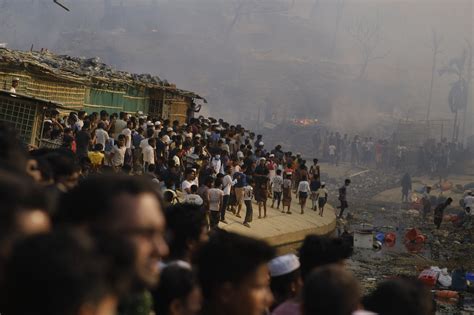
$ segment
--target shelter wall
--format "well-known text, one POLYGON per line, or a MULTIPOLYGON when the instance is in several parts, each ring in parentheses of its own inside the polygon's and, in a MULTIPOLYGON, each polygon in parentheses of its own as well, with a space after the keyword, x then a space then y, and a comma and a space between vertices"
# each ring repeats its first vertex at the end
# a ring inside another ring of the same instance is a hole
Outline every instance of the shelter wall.
POLYGON ((33 97, 50 100, 62 104, 66 107, 76 110, 83 107, 86 92, 84 84, 68 82, 47 75, 34 73, 21 70, 0 68, 0 82, 2 82, 3 89, 10 90, 12 79, 16 77, 20 79, 19 87, 17 89, 17 93, 24 94, 33 97))
POLYGON ((38 142, 38 137, 40 133, 42 118, 42 107, 36 102, 17 97, 0 95, 0 121, 6 122, 12 125, 17 131, 22 142, 26 144, 36 145, 38 142))

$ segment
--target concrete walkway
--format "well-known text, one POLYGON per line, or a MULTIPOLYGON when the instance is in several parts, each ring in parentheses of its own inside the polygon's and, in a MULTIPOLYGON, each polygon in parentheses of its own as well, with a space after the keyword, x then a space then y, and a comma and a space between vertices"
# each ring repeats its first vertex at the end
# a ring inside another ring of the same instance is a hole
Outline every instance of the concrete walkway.
POLYGON ((265 240, 278 249, 279 253, 285 253, 290 251, 295 245, 299 243, 309 234, 317 234, 322 235, 332 233, 336 226, 336 218, 334 210, 330 205, 326 205, 323 217, 319 216, 317 212, 310 209, 312 202, 308 199, 304 215, 300 213, 300 206, 297 202, 297 199, 293 193, 291 208, 292 214, 283 213, 279 210, 271 208, 271 199, 267 199, 267 217, 258 219, 258 207, 256 203, 253 203, 253 222, 250 223, 250 229, 242 224, 245 216, 245 206, 243 206, 241 213, 242 218, 238 218, 230 212, 227 212, 226 217, 227 224, 220 222, 219 227, 224 229, 230 231, 254 237, 265 240))

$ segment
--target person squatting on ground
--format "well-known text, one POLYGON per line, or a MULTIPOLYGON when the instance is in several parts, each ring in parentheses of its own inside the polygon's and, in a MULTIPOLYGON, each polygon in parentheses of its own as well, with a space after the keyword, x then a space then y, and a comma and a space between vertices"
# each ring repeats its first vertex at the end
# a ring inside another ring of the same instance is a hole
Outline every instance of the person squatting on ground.
POLYGON ((447 200, 443 203, 439 204, 434 210, 434 223, 437 229, 439 229, 441 225, 442 222, 445 209, 450 206, 453 200, 452 198, 447 198, 447 200))

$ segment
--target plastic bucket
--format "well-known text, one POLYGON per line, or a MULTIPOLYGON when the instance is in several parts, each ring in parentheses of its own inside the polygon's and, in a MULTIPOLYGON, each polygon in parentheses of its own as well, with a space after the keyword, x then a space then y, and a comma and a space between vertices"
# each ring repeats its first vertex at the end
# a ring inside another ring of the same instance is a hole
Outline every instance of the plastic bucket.
POLYGON ((378 232, 380 233, 377 233, 375 237, 377 241, 381 242, 382 243, 384 242, 385 238, 385 234, 382 232, 378 232))

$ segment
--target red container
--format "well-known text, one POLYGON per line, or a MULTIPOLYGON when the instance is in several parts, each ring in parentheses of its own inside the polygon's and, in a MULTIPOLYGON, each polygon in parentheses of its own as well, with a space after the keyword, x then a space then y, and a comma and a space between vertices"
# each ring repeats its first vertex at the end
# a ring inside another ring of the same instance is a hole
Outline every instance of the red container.
POLYGON ((422 243, 426 242, 426 236, 422 235, 417 235, 415 239, 415 243, 419 244, 423 244, 422 243))
POLYGON ((414 242, 416 240, 417 236, 422 235, 420 231, 415 228, 411 228, 405 235, 405 239, 409 241, 414 242))
POLYGON ((391 232, 390 232, 385 235, 385 240, 383 240, 387 243, 395 243, 396 239, 396 234, 391 232))
POLYGON ((436 285, 439 274, 439 272, 431 270, 432 269, 424 269, 420 274, 418 278, 421 281, 426 285, 432 287, 433 287, 436 285))

